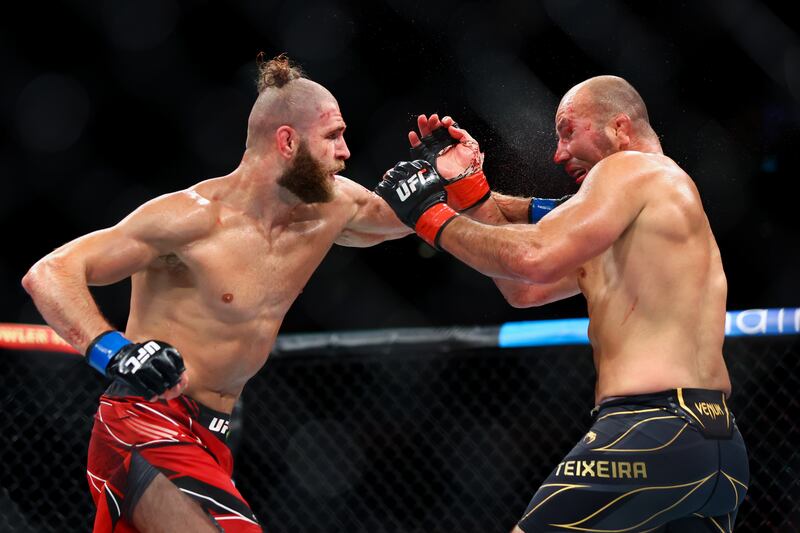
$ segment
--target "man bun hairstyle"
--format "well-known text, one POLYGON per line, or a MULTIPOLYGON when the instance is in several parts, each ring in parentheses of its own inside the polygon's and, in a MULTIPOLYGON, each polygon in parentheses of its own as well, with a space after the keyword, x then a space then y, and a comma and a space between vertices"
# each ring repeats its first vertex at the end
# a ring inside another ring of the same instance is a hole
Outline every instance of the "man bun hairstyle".
POLYGON ((269 60, 265 61, 264 56, 264 52, 260 52, 257 57, 258 72, 257 87, 259 93, 268 88, 281 88, 291 81, 296 79, 305 78, 307 77, 300 67, 293 64, 286 54, 282 53, 274 58, 269 60))

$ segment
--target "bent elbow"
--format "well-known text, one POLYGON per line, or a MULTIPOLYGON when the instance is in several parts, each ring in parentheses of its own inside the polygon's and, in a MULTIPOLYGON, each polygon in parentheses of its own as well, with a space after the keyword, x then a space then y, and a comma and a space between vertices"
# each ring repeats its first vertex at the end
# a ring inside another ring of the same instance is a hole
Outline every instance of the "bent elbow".
POLYGON ((40 263, 36 263, 26 272, 21 281, 22 286, 29 295, 33 296, 41 284, 41 272, 40 263))
POLYGON ((520 291, 515 290, 511 291, 505 290, 507 291, 503 291, 503 296, 506 301, 511 307, 519 309, 526 308, 525 299, 520 291))
POLYGON ((548 295, 542 288, 535 285, 528 285, 514 290, 508 290, 503 293, 504 298, 510 306, 519 309, 523 309, 541 306, 549 302, 548 295))
POLYGON ((517 293, 512 294, 506 294, 505 298, 508 304, 512 307, 518 309, 524 309, 532 307, 539 305, 535 299, 528 298, 528 296, 517 293))
POLYGON ((522 254, 518 262, 519 267, 516 273, 522 280, 530 283, 545 284, 554 282, 561 278, 562 274, 558 265, 539 249, 532 251, 527 251, 522 254))
POLYGON ((57 259, 49 255, 40 260, 31 267, 23 277, 21 281, 22 286, 30 296, 35 298, 37 294, 41 292, 41 288, 48 285, 48 280, 52 279, 56 272, 62 269, 57 259))

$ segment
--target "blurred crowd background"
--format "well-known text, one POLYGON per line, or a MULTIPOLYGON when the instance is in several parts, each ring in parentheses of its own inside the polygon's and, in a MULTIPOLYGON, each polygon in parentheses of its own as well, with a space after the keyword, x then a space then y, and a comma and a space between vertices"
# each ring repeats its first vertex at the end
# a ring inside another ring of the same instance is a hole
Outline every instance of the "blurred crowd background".
MULTIPOLYGON (((729 275, 729 309, 800 305, 795 185, 800 139, 800 23, 789 3, 770 1, 655 2, 564 0, 483 2, 398 0, 293 2, 254 0, 221 3, 198 0, 61 0, 47 3, 15 3, 0 20, 0 221, 4 235, 0 266, 1 322, 41 322, 40 317, 18 282, 29 266, 48 251, 82 234, 114 224, 147 199, 234 170, 243 152, 247 117, 255 96, 256 55, 262 51, 269 57, 285 52, 337 96, 348 127, 346 138, 352 153, 344 174, 371 189, 388 167, 408 156, 406 135, 419 113, 451 114, 478 139, 486 153, 485 169, 493 189, 514 195, 560 196, 575 190, 571 179, 551 161, 555 143, 553 116, 561 95, 574 84, 599 73, 626 77, 642 94, 665 151, 696 180, 729 275)), ((363 250, 334 247, 286 318, 284 332, 409 326, 495 324, 510 320, 586 316, 585 303, 580 297, 542 308, 517 311, 506 304, 489 280, 413 237, 363 250)), ((104 311, 120 328, 126 320, 128 287, 124 284, 95 291, 104 311)))

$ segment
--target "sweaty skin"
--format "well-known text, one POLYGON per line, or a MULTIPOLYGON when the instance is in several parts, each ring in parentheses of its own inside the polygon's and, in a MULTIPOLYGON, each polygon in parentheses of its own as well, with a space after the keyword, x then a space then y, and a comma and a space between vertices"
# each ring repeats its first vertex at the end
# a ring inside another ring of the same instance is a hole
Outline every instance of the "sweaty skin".
MULTIPOLYGON (((628 116, 613 117, 606 122, 594 120, 592 90, 581 84, 565 95, 555 117, 559 141, 555 158, 581 186, 577 194, 534 225, 527 224, 527 201, 493 193, 491 200, 452 221, 442 232, 440 246, 464 262, 493 279, 511 304, 517 307, 536 306, 582 292, 587 301, 590 321, 589 333, 597 374, 595 402, 611 397, 649 393, 682 387, 720 390, 730 395, 731 385, 722 354, 727 286, 718 248, 693 181, 675 162, 663 155, 657 137, 646 133, 628 116)), ((420 117, 420 134, 425 135, 440 125, 438 117, 420 117)), ((448 128, 453 121, 447 116, 440 123, 448 128)))
MULTIPOLYGON (((352 223, 360 201, 364 205, 372 202, 372 194, 346 178, 336 176, 334 201, 325 204, 297 205, 281 220, 255 219, 224 201, 228 188, 224 178, 201 183, 185 194, 202 207, 206 225, 189 244, 158 257, 143 270, 132 275, 131 311, 126 334, 133 339, 167 339, 180 350, 186 362, 189 384, 185 393, 205 405, 229 413, 245 384, 264 364, 276 338, 284 316, 330 248, 337 240, 355 245, 354 232, 358 227, 352 223)), ((375 209, 376 218, 387 215, 375 209)))
POLYGON ((232 173, 149 201, 114 227, 89 234, 59 248, 35 264, 23 282, 47 322, 82 354, 95 336, 110 328, 91 298, 87 286, 110 284, 131 276, 132 286, 129 320, 124 334, 135 343, 154 338, 174 345, 185 359, 186 373, 180 384, 159 397, 172 398, 183 392, 212 409, 230 413, 246 382, 263 366, 274 343, 285 314, 332 245, 366 246, 411 233, 381 199, 355 182, 334 174, 350 155, 343 137, 345 125, 335 99, 322 87, 308 80, 298 80, 306 98, 316 95, 320 101, 295 129, 284 125, 276 130, 251 119, 247 150, 239 167, 232 173), (295 153, 302 137, 313 157, 329 171, 333 195, 331 202, 307 204, 275 183, 295 153))

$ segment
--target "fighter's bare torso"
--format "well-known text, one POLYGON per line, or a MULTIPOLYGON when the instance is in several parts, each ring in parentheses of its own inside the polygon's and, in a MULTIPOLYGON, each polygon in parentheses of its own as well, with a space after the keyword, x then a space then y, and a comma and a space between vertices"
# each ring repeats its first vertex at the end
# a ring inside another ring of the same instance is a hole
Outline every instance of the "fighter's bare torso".
POLYGON ((131 340, 162 339, 175 346, 184 358, 189 380, 186 394, 214 409, 229 412, 245 384, 265 363, 286 313, 332 245, 343 233, 358 207, 352 196, 352 182, 337 176, 332 203, 298 204, 275 217, 256 218, 225 201, 228 185, 225 177, 202 182, 189 190, 175 193, 175 203, 183 206, 196 221, 197 232, 191 242, 159 257, 144 269, 133 275, 130 315, 126 333, 131 340))
MULTIPOLYGON (((641 174, 637 189, 630 195, 640 195, 641 209, 616 242, 608 249, 582 266, 577 273, 579 287, 587 300, 590 319, 589 331, 597 373, 596 401, 615 396, 661 391, 681 386, 730 391, 730 383, 722 355, 727 285, 718 249, 694 183, 672 160, 662 154, 628 153, 611 155, 612 164, 634 168, 641 174)), ((608 161, 597 166, 600 173, 607 169, 608 161)))

